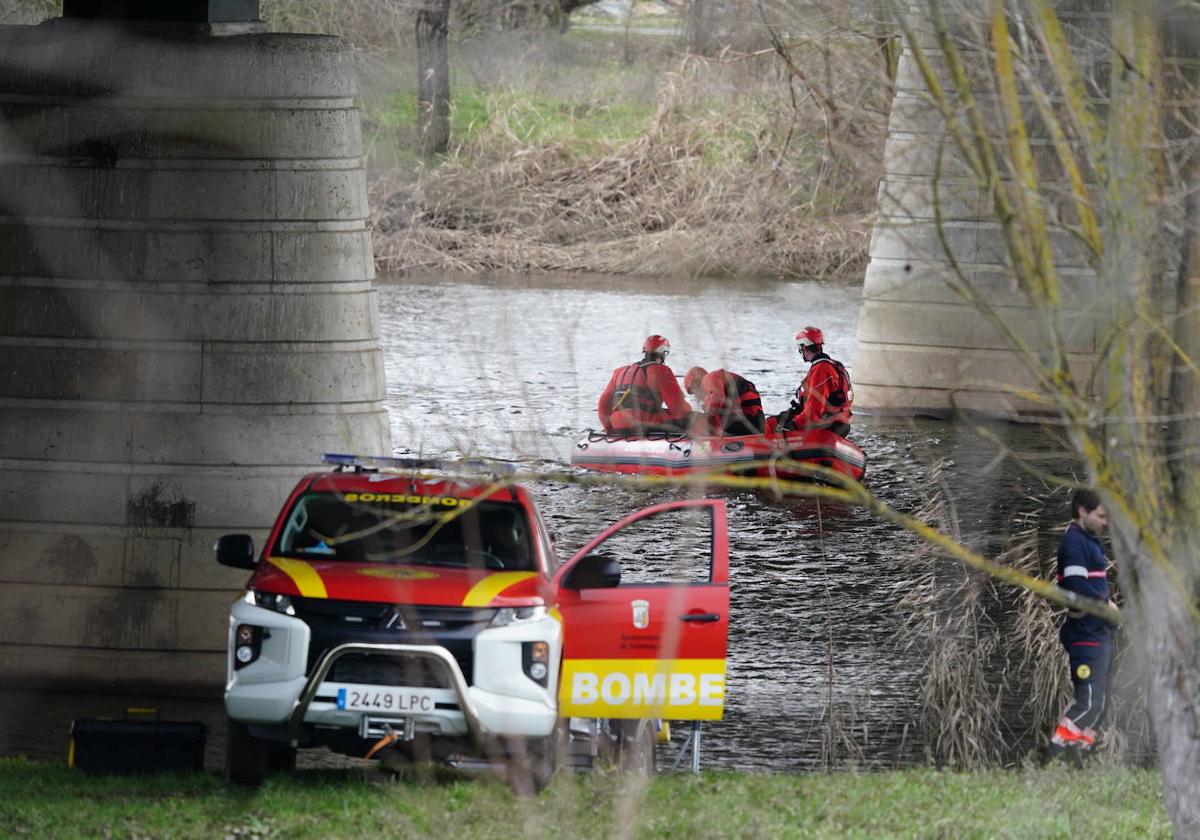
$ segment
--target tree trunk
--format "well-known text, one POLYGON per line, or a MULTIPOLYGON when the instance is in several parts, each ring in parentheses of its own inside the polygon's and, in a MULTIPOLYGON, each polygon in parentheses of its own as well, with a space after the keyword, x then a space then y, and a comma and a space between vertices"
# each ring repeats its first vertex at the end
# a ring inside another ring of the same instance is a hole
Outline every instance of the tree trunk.
POLYGON ((448 150, 450 137, 450 87, 447 40, 450 0, 428 0, 416 13, 416 37, 419 75, 418 112, 419 149, 422 155, 442 154, 448 150))
POLYGON ((717 40, 714 28, 713 0, 691 0, 687 8, 685 26, 686 26, 687 48, 690 53, 697 55, 713 55, 717 50, 717 40))
MULTIPOLYGON (((1162 773, 1165 803, 1177 837, 1200 837, 1200 665, 1200 626, 1197 622, 1197 539, 1196 456, 1189 451, 1195 444, 1197 397, 1189 364, 1195 364, 1198 345, 1193 311, 1196 281, 1195 230, 1187 231, 1173 304, 1185 307, 1168 320, 1163 312, 1162 265, 1156 258, 1169 240, 1146 232, 1167 229, 1162 132, 1162 48, 1157 10, 1139 0, 1115 0, 1112 9, 1112 45, 1122 61, 1113 60, 1104 186, 1105 249, 1100 266, 1101 294, 1114 305, 1113 324, 1131 312, 1166 325, 1178 343, 1178 355, 1162 346, 1158 335, 1142 328, 1140 319, 1121 329, 1109 355, 1109 416, 1103 430, 1108 472, 1130 502, 1113 516, 1113 532, 1125 590, 1131 594, 1128 625, 1144 655, 1150 709, 1162 773), (1163 423, 1162 375, 1151 360, 1166 358, 1172 365, 1167 423, 1163 423)), ((1185 208, 1185 223, 1195 227, 1195 203, 1185 208)))

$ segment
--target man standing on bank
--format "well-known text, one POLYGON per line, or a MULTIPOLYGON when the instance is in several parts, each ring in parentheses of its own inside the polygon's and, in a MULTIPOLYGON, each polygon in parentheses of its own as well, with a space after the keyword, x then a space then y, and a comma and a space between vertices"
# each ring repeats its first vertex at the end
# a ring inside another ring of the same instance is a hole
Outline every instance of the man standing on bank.
MULTIPOLYGON (((1074 759, 1080 759, 1093 748, 1105 709, 1110 680, 1110 667, 1113 651, 1114 626, 1103 619, 1082 612, 1069 612, 1059 634, 1068 655, 1075 698, 1058 723, 1051 738, 1052 754, 1065 754, 1074 759)), ((1072 495, 1071 508, 1073 519, 1060 541, 1057 553, 1057 579, 1059 587, 1117 608, 1111 599, 1107 575, 1108 564, 1098 535, 1107 527, 1107 513, 1097 493, 1089 489, 1079 489, 1072 495)))

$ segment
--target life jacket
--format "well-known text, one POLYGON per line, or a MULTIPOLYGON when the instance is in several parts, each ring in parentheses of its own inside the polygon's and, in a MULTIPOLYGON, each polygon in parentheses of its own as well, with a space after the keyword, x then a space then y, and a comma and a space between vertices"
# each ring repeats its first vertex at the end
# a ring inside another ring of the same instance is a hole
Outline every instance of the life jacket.
POLYGON ((735 374, 731 376, 736 389, 737 404, 742 415, 752 422, 761 425, 760 419, 764 413, 761 398, 753 383, 743 377, 735 374))
POLYGON ((838 378, 836 386, 825 398, 826 405, 821 419, 850 416, 853 400, 853 393, 851 381, 843 364, 836 360, 822 353, 813 360, 808 374, 797 390, 796 399, 799 406, 803 407, 807 395, 805 386, 813 376, 813 372, 818 364, 826 362, 832 365, 836 370, 838 378))
POLYGON ((765 418, 760 396, 752 382, 737 374, 723 370, 717 370, 705 375, 703 382, 704 396, 703 405, 708 417, 708 433, 714 435, 733 435, 756 434, 762 431, 765 418))
POLYGON ((613 392, 612 411, 623 410, 633 410, 651 414, 659 411, 663 401, 660 393, 651 383, 645 369, 651 365, 663 363, 656 361, 644 361, 628 365, 621 370, 616 387, 613 392))

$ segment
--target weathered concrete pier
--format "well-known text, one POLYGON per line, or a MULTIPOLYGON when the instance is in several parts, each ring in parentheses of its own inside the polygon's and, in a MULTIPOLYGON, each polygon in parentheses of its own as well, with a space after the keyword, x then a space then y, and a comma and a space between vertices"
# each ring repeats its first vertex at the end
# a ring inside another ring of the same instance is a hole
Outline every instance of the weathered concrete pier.
POLYGON ((333 37, 266 34, 257 20, 257 0, 188 0, 176 3, 67 0, 63 17, 34 27, 0 27, 0 398, 0 665, 10 684, 148 690, 154 688, 219 693, 224 677, 227 609, 245 575, 216 566, 210 551, 217 534, 241 531, 261 536, 297 475, 326 450, 388 452, 388 435, 355 78, 347 50, 333 37))
MULTIPOLYGON (((857 406, 886 413, 949 415, 960 409, 1007 418, 1042 417, 1047 407, 1014 396, 1014 389, 1030 388, 1031 375, 1010 344, 979 310, 951 288, 964 279, 1024 342, 1034 350, 1045 345, 1044 325, 1014 282, 1001 229, 987 184, 974 175, 949 134, 944 116, 935 107, 912 51, 906 43, 898 67, 885 156, 885 174, 880 186, 878 216, 871 244, 853 373, 857 406)), ((1048 207, 1054 261, 1066 292, 1059 321, 1073 370, 1085 377, 1093 362, 1101 335, 1093 305, 1094 284, 1080 243, 1059 220, 1058 207, 1048 207)), ((1089 37, 1108 27, 1108 1, 1085 0, 1063 6, 1058 15, 1075 43, 1075 57, 1086 77, 1104 78, 1110 56, 1103 37, 1089 37)), ((985 38, 988 4, 966 0, 944 4, 970 72, 987 75, 992 65, 985 38)), ((912 3, 904 15, 949 94, 954 90, 923 3, 912 3)), ((1055 172, 1055 151, 1045 126, 1037 119, 1027 119, 1031 146, 1040 170, 1055 172)), ((975 90, 985 114, 996 114, 996 101, 985 84, 975 90)), ((1069 219, 1070 188, 1062 184, 1062 221, 1069 219)), ((1026 114, 1036 116, 1036 105, 1024 94, 1026 114)), ((1003 137, 1003 127, 991 126, 997 138, 1003 137)))

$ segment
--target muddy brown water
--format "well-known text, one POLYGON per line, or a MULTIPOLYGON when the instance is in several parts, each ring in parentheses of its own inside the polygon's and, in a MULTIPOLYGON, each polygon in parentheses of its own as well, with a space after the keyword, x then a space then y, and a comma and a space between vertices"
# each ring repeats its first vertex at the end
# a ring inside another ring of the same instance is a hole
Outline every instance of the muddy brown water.
MULTIPOLYGON (((811 282, 752 281, 693 282, 658 279, 565 276, 529 278, 380 278, 378 287, 392 435, 396 452, 435 456, 477 455, 515 460, 530 469, 567 473, 570 451, 583 429, 596 425, 595 402, 612 369, 634 359, 645 335, 659 332, 671 340, 670 364, 680 377, 691 365, 735 370, 758 384, 768 413, 784 409, 804 370, 791 337, 810 323, 824 329, 829 353, 853 366, 860 288, 811 282)), ((804 499, 781 501, 767 494, 728 492, 732 584, 726 719, 704 725, 703 766, 769 772, 840 766, 891 767, 921 762, 918 690, 922 651, 900 649, 898 599, 907 581, 905 559, 916 543, 911 535, 858 509, 804 499)), ((868 485, 895 509, 915 511, 929 490, 929 464, 950 459, 946 480, 957 501, 958 524, 968 541, 985 544, 1003 526, 997 512, 1024 494, 1031 479, 994 469, 992 449, 967 428, 936 420, 857 416, 852 437, 868 454, 868 485)), ((4 752, 61 760, 71 717, 117 715, 130 698, 0 691, 0 738, 4 752)), ((679 490, 617 490, 551 482, 533 486, 562 558, 624 513, 683 493, 679 490)), ((225 724, 219 699, 138 698, 136 703, 158 705, 169 719, 199 719, 210 725, 206 763, 220 766, 225 724)), ((1003 432, 1015 447, 1046 447, 1038 430, 1004 426, 1003 432)), ((659 757, 669 765, 686 727, 677 726, 673 745, 659 757)), ((662 533, 646 549, 669 551, 670 534, 662 533)), ((301 764, 323 763, 316 753, 301 764)))

